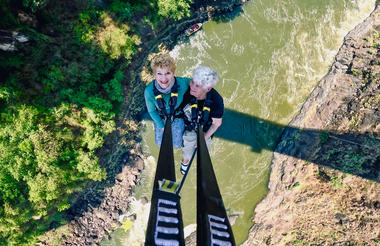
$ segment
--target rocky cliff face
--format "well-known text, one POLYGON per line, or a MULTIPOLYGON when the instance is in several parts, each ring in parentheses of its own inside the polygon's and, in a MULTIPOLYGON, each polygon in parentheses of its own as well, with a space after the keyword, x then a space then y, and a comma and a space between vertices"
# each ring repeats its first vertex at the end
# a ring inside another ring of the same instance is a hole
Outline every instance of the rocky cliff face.
POLYGON ((370 16, 347 35, 328 74, 323 78, 304 104, 299 113, 285 130, 274 154, 269 185, 270 190, 267 196, 255 209, 254 225, 249 232, 249 239, 242 245, 379 245, 380 239, 380 102, 380 7, 378 2, 376 7, 370 16))

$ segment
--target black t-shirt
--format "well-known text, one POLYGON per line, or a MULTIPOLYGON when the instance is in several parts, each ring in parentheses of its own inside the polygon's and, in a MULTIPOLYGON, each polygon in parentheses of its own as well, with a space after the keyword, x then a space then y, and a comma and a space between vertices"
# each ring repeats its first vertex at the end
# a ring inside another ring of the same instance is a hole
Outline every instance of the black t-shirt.
MULTIPOLYGON (((210 115, 206 124, 205 125, 203 130, 206 132, 210 127, 212 123, 212 118, 222 118, 224 111, 224 106, 223 99, 220 95, 216 90, 212 88, 207 94, 211 101, 210 110, 210 115)), ((184 110, 185 116, 186 117, 187 116, 185 107, 190 105, 190 100, 192 96, 190 94, 190 88, 189 88, 184 95, 183 101, 181 105, 182 109, 184 110)), ((198 100, 198 109, 203 111, 203 107, 205 100, 198 100)), ((191 116, 190 114, 190 118, 191 120, 191 116)))

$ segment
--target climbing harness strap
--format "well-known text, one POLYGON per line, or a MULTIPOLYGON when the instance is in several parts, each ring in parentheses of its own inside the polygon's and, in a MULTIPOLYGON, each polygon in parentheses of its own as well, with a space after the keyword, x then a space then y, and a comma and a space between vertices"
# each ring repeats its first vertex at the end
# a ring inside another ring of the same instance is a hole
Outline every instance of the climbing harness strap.
POLYGON ((178 97, 178 86, 179 88, 175 78, 174 84, 171 90, 170 95, 169 104, 170 112, 168 115, 166 108, 166 103, 163 97, 163 94, 158 90, 154 84, 153 85, 153 90, 158 107, 158 111, 159 111, 161 117, 165 117, 174 115, 175 111, 175 107, 177 103, 178 97))
POLYGON ((172 245, 185 246, 183 227, 183 223, 180 202, 180 197, 176 192, 178 188, 176 181, 174 161, 172 137, 171 125, 170 121, 166 121, 160 150, 158 159, 156 172, 154 180, 150 211, 145 241, 145 246, 172 245))
MULTIPOLYGON (((179 185, 175 182, 174 158, 173 151, 171 125, 169 121, 166 121, 165 125, 163 138, 158 159, 157 167, 153 187, 150 212, 149 217, 145 241, 145 246, 171 245, 184 246, 185 244, 182 216, 179 193, 184 182, 179 185)), ((203 127, 200 124, 197 128, 197 232, 197 245, 215 245, 236 246, 234 236, 227 215, 214 172, 204 137, 203 127)))
POLYGON ((206 127, 209 122, 211 104, 212 102, 210 93, 208 93, 207 92, 205 101, 202 109, 200 111, 198 108, 198 100, 193 96, 192 95, 190 99, 191 117, 191 121, 190 121, 185 117, 186 130, 191 130, 189 131, 196 129, 198 123, 204 127, 206 127))
POLYGON ((197 133, 197 144, 198 148, 197 155, 197 238, 197 245, 217 245, 236 246, 231 226, 229 222, 221 194, 217 182, 204 136, 202 126, 199 126, 197 133))
POLYGON ((197 148, 195 148, 191 158, 189 162, 188 166, 182 179, 181 182, 178 187, 176 191, 177 194, 179 195, 185 181, 189 171, 194 158, 197 151, 197 148))

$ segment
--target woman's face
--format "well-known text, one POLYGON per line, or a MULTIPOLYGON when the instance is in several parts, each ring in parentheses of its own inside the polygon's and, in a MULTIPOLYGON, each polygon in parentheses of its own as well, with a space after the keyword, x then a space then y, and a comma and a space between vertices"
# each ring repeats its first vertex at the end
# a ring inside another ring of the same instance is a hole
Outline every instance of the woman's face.
POLYGON ((156 68, 156 71, 154 75, 156 80, 161 87, 163 88, 167 88, 174 79, 174 73, 167 68, 158 68, 160 67, 156 68))

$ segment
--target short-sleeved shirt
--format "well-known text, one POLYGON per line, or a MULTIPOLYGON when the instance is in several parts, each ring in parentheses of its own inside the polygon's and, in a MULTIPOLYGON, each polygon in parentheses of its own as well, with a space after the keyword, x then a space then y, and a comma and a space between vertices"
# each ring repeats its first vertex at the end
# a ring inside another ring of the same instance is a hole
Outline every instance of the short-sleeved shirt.
MULTIPOLYGON (((164 126, 164 121, 161 119, 157 102, 155 99, 154 90, 153 92, 154 85, 154 81, 156 80, 153 80, 153 81, 149 83, 145 89, 144 93, 146 105, 148 110, 148 112, 153 120, 157 123, 159 127, 163 128, 164 126)), ((183 100, 183 97, 185 93, 189 87, 190 81, 192 79, 181 77, 175 77, 177 85, 178 85, 178 93, 177 102, 175 108, 176 109, 179 107, 183 100)), ((170 97, 170 92, 166 93, 168 94, 162 94, 162 96, 164 100, 166 105, 166 110, 168 114, 170 111, 170 107, 169 103, 170 97)))
MULTIPOLYGON (((210 127, 212 123, 212 118, 222 118, 224 111, 224 106, 223 99, 217 91, 213 88, 212 88, 207 94, 211 101, 210 110, 210 115, 207 122, 203 128, 204 132, 207 132, 210 127)), ((183 100, 183 102, 181 106, 183 109, 184 113, 187 118, 187 122, 191 121, 191 116, 190 101, 192 96, 190 94, 190 89, 188 89, 184 95, 183 100)), ((203 107, 205 100, 198 100, 198 109, 203 111, 203 107)))

